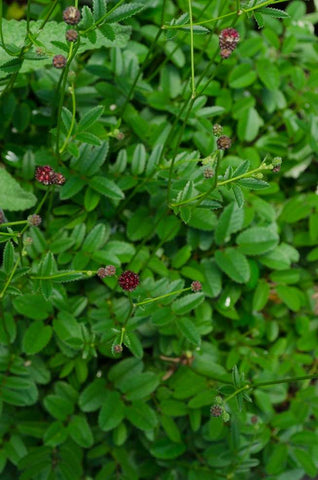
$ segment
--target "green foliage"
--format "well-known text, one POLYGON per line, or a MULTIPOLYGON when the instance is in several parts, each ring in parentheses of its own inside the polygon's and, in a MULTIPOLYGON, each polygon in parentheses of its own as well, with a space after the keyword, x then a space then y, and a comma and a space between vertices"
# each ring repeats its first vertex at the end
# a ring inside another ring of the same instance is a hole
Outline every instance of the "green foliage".
POLYGON ((307 13, 305 1, 291 1, 284 11, 280 1, 207 1, 187 2, 130 2, 95 0, 81 8, 77 43, 66 42, 62 12, 66 4, 29 4, 30 23, 16 4, 3 6, 0 23, 0 136, 2 144, 2 164, 0 170, 0 411, 0 474, 5 480, 156 479, 288 479, 317 478, 317 320, 318 204, 317 195, 318 109, 316 96, 318 51, 313 29, 318 12, 307 13), (241 40, 228 58, 221 58, 218 35, 227 27, 237 28, 241 40), (35 168, 48 165, 65 177, 65 184, 46 185, 34 179, 35 168), (118 278, 127 270, 139 275, 139 282, 130 292, 118 278), (220 124, 233 145, 222 150, 212 125, 220 124), (51 63, 55 54, 67 57, 65 69, 55 69, 51 63), (117 273, 105 275, 98 269, 113 265, 117 273), (43 222, 33 227, 31 214, 40 214, 43 222))

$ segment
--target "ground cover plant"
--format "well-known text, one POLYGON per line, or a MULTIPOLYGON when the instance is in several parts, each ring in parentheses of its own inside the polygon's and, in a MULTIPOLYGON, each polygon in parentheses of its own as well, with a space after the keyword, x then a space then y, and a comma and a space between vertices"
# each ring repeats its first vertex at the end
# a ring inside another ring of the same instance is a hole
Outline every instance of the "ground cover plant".
POLYGON ((163 0, 70 2, 29 0, 27 4, 1 4, 0 13, 0 134, 1 148, 0 183, 0 399, 0 469, 3 480, 156 479, 168 480, 243 479, 298 480, 318 477, 317 413, 318 246, 317 154, 318 150, 318 51, 314 30, 318 15, 305 1, 163 0))

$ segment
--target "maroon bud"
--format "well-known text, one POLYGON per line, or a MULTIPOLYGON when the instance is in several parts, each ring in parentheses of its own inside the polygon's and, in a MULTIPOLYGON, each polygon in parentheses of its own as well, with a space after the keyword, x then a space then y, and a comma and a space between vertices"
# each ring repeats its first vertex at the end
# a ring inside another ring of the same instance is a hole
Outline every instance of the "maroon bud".
POLYGON ((228 149, 230 148, 232 143, 230 138, 228 136, 222 135, 217 140, 217 146, 219 150, 223 150, 228 149))
POLYGON ((205 168, 203 173, 205 178, 213 178, 214 174, 214 170, 210 167, 207 167, 205 168))
POLYGON ((76 42, 78 38, 78 32, 76 30, 70 29, 71 30, 67 30, 66 35, 66 40, 70 42, 76 42))
POLYGON ((51 166, 41 166, 36 168, 35 173, 35 177, 37 181, 45 185, 49 185, 53 183, 52 178, 54 172, 51 166))
POLYGON ((68 6, 63 12, 63 18, 64 22, 70 25, 75 25, 79 23, 81 15, 79 10, 75 7, 73 6, 68 6))
POLYGON ((251 422, 253 425, 257 423, 258 421, 258 417, 255 415, 254 414, 251 418, 251 422))
POLYGON ((193 292, 197 292, 201 291, 202 287, 201 283, 198 281, 193 281, 191 284, 191 288, 193 292))
POLYGON ((221 55, 224 59, 228 58, 235 49, 237 46, 240 36, 238 32, 233 28, 227 28, 223 30, 222 30, 219 36, 219 44, 221 51, 221 55))
POLYGON ((52 62, 54 67, 58 69, 64 68, 67 62, 67 60, 65 56, 61 55, 55 55, 52 62))
POLYGON ((139 275, 129 270, 122 273, 119 278, 119 284, 123 290, 130 291, 132 291, 136 289, 136 288, 139 284, 139 275))
POLYGON ((39 215, 35 214, 31 215, 30 214, 27 218, 27 221, 30 226, 39 226, 41 224, 42 220, 42 219, 39 215))
POLYGON ((223 127, 219 124, 214 124, 212 129, 213 131, 214 136, 218 137, 221 136, 221 135, 223 131, 223 127))
POLYGON ((113 352, 117 354, 121 353, 123 350, 123 349, 122 345, 118 344, 117 344, 113 346, 113 352))
POLYGON ((115 275, 116 271, 116 268, 112 265, 107 265, 109 266, 99 268, 98 272, 97 270, 97 275, 102 279, 106 277, 110 277, 115 275))
POLYGON ((64 176, 60 173, 58 172, 54 172, 52 175, 52 183, 58 185, 63 185, 65 182, 66 181, 64 176))
POLYGON ((216 405, 211 406, 210 410, 210 414, 214 417, 220 417, 223 413, 223 407, 219 405, 215 404, 216 405))

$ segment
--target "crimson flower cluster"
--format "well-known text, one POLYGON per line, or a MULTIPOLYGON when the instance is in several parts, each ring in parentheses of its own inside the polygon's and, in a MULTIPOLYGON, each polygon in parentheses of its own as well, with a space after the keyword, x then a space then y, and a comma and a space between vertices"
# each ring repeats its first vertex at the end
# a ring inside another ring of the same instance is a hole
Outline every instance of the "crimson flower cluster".
POLYGON ((229 57, 236 48, 238 43, 240 39, 240 36, 238 32, 233 28, 227 28, 222 30, 219 36, 219 40, 220 52, 222 58, 225 59, 229 57))
POLYGON ((123 290, 130 291, 130 292, 136 289, 139 284, 140 280, 139 279, 139 275, 129 270, 123 272, 120 276, 118 280, 120 286, 123 290))
POLYGON ((36 180, 44 185, 53 185, 51 184, 59 185, 63 185, 65 182, 65 178, 61 173, 57 172, 54 171, 52 167, 51 167, 47 165, 46 166, 42 166, 36 167, 35 174, 35 176, 36 180))

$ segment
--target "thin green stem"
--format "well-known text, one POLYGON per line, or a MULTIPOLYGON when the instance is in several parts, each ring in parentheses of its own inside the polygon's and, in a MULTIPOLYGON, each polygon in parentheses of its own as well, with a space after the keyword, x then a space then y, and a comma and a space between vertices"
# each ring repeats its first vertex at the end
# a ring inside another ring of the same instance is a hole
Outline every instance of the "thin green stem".
POLYGON ((190 23, 190 41, 191 61, 191 82, 192 98, 196 98, 195 83, 195 77, 194 56, 194 39, 193 26, 192 5, 191 0, 188 0, 189 15, 190 23))
POLYGON ((236 396, 240 393, 247 390, 251 388, 251 385, 248 384, 244 386, 237 390, 232 394, 227 397, 226 396, 225 402, 227 402, 236 396))
MULTIPOLYGON (((26 38, 28 40, 22 48, 17 58, 21 60, 21 64, 18 70, 12 74, 9 81, 6 86, 2 91, 0 95, 0 98, 12 89, 16 79, 19 73, 23 63, 23 59, 24 55, 32 46, 34 42, 43 29, 50 17, 57 4, 58 0, 54 0, 51 7, 45 17, 42 23, 39 28, 38 32, 34 35, 31 41, 27 33, 26 38)), ((0 29, 2 33, 2 21, 0 29)), ((2 20, 2 11, 0 17, 2 20)), ((11 55, 11 53, 7 52, 11 55)), ((1 5, 2 7, 2 2, 1 5)))
POLYGON ((11 282, 15 272, 18 266, 20 261, 20 257, 18 256, 16 261, 8 278, 7 281, 4 286, 0 294, 0 298, 3 298, 4 295, 11 282))
POLYGON ((242 392, 256 388, 274 385, 279 384, 296 382, 297 381, 308 380, 318 378, 318 374, 312 374, 310 375, 300 376, 296 377, 292 377, 284 379, 274 380, 269 381, 265 382, 259 382, 251 383, 247 384, 242 387, 241 387, 234 392, 232 394, 225 398, 225 402, 227 402, 242 392))
POLYGON ((71 275, 80 273, 81 274, 85 274, 89 277, 90 277, 95 274, 96 274, 96 271, 86 270, 71 270, 73 271, 69 271, 55 274, 47 276, 30 276, 30 279, 39 280, 52 280, 57 278, 61 278, 67 276, 71 276, 71 275))
POLYGON ((207 191, 197 195, 187 200, 170 204, 171 209, 172 208, 185 205, 192 202, 200 199, 202 201, 206 197, 216 188, 236 181, 245 178, 249 177, 258 172, 262 170, 267 170, 268 168, 262 165, 257 168, 240 175, 231 178, 223 181, 217 182, 218 172, 217 173, 219 163, 217 160, 217 165, 215 171, 215 182, 213 186, 207 191))
POLYGON ((5 227, 13 226, 16 225, 20 225, 28 223, 27 220, 22 220, 20 221, 8 222, 0 224, 0 228, 5 227))
POLYGON ((240 12, 241 9, 240 0, 236 0, 236 7, 237 13, 240 12))
POLYGON ((318 374, 310 374, 312 375, 308 375, 296 377, 292 377, 284 379, 270 381, 264 382, 257 382, 250 385, 250 388, 255 388, 285 383, 291 383, 297 381, 308 380, 318 378, 318 374))
POLYGON ((0 238, 1 236, 5 236, 14 237, 20 235, 19 233, 13 232, 12 233, 6 232, 0 232, 0 238))
POLYGON ((160 296, 148 299, 138 303, 134 304, 135 307, 147 304, 152 303, 167 297, 175 295, 178 295, 187 291, 191 290, 191 287, 187 287, 187 288, 177 290, 160 296))
MULTIPOLYGON (((46 191, 40 202, 37 207, 34 213, 34 214, 38 214, 40 211, 48 196, 51 190, 50 186, 46 191)), ((22 236, 29 226, 28 221, 20 233, 21 237, 22 236)))
POLYGON ((66 66, 62 73, 63 77, 61 81, 60 95, 58 107, 58 114, 57 112, 58 117, 56 133, 56 145, 55 149, 57 154, 60 155, 59 148, 60 136, 62 121, 61 115, 64 102, 65 92, 68 74, 70 67, 72 61, 75 56, 80 44, 80 38, 77 42, 75 48, 73 43, 71 43, 70 47, 66 66))
POLYGON ((29 35, 30 31, 30 14, 31 0, 28 0, 27 3, 27 11, 26 15, 27 19, 27 36, 29 35))
MULTIPOLYGON (((269 5, 275 5, 281 3, 282 3, 286 0, 277 0, 275 1, 271 0, 267 0, 262 3, 249 8, 240 10, 240 13, 244 13, 246 14, 258 9, 263 8, 269 5)), ((192 26, 195 26, 204 25, 237 15, 237 11, 233 12, 231 12, 221 16, 195 23, 192 23, 192 26)), ((162 29, 181 29, 187 27, 191 27, 191 23, 187 24, 179 25, 163 25, 162 29)))
POLYGON ((70 91, 72 99, 72 115, 71 124, 67 135, 63 145, 59 152, 61 154, 62 154, 67 146, 73 130, 74 129, 76 113, 76 101, 75 88, 73 83, 70 89, 70 91))

